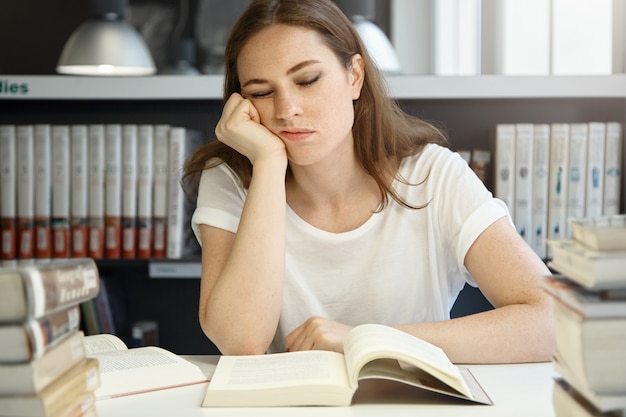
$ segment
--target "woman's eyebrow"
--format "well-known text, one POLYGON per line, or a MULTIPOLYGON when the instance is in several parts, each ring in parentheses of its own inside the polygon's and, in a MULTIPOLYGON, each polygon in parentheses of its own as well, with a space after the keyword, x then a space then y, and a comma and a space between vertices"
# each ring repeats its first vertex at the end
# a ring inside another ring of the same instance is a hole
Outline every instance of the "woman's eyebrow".
MULTIPOLYGON (((306 60, 295 65, 286 71, 286 75, 290 75, 300 70, 305 67, 314 64, 321 62, 317 60, 306 60)), ((246 87, 253 84, 264 84, 269 81, 263 79, 255 78, 256 79, 251 79, 242 84, 242 88, 246 87)))

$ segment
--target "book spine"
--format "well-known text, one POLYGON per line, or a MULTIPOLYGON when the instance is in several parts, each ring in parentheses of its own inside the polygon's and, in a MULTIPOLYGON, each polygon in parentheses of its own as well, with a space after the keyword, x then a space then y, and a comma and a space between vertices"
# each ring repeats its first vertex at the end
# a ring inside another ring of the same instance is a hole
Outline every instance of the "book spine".
POLYGON ((155 258, 165 258, 167 251, 167 237, 168 233, 167 228, 168 201, 169 145, 169 125, 156 125, 154 133, 155 137, 154 150, 154 170, 153 207, 153 249, 152 256, 155 258))
POLYGON ((87 205, 88 199, 88 130, 86 125, 72 125, 70 133, 71 141, 71 213, 71 243, 72 245, 71 256, 77 258, 86 257, 88 254, 88 225, 87 221, 88 211, 87 205))
POLYGON ((97 359, 91 358, 87 358, 76 366, 61 378, 60 383, 55 385, 53 389, 45 392, 44 403, 47 416, 65 416, 72 411, 78 406, 85 407, 89 405, 85 403, 85 398, 92 399, 95 397, 95 390, 101 385, 99 363, 97 359))
POLYGON ((84 334, 78 330, 53 347, 43 356, 32 361, 18 364, 0 364, 0 392, 2 396, 15 395, 33 395, 38 394, 69 370, 86 358, 86 352, 84 344, 84 334))
POLYGON ((30 352, 24 352, 24 356, 18 360, 32 360, 42 356, 50 348, 54 346, 70 334, 79 329, 80 319, 80 310, 78 305, 73 305, 68 308, 57 311, 44 316, 38 319, 31 319, 26 322, 25 329, 31 348, 30 352))
POLYGON ((65 417, 74 415, 83 416, 82 412, 78 415, 75 409, 80 408, 87 409, 93 406, 95 399, 95 390, 101 385, 98 359, 88 358, 81 361, 40 392, 35 396, 8 396, 0 397, 0 407, 5 415, 18 416, 32 416, 65 417))
POLYGON ((532 189, 534 125, 529 123, 518 123, 516 126, 515 169, 515 182, 514 187, 515 197, 514 222, 518 232, 529 245, 532 245, 531 233, 532 221, 532 189))
POLYGON ((589 134, 587 150, 586 175, 585 173, 586 190, 585 216, 590 217, 599 217, 603 215, 604 192, 605 155, 606 133, 606 123, 600 122, 589 122, 588 129, 589 134))
POLYGON ((546 241, 547 233, 548 211, 548 188, 550 137, 550 126, 547 124, 538 124, 534 126, 533 161, 533 177, 532 188, 533 192, 532 209, 532 233, 531 240, 533 250, 544 260, 547 256, 547 246, 546 241))
POLYGON ((137 125, 123 125, 122 130, 122 232, 122 249, 121 256, 125 259, 132 259, 136 258, 137 235, 137 163, 138 129, 137 125))
MULTIPOLYGON (((550 152, 548 204, 548 239, 562 239, 565 237, 567 216, 567 188, 569 184, 569 144, 570 128, 569 124, 563 123, 555 123, 551 125, 550 136, 550 152)), ((548 245, 547 255, 550 259, 553 250, 548 245)))
POLYGON ((515 198, 515 190, 514 186, 515 176, 515 124, 498 124, 496 127, 495 150, 495 197, 503 201, 508 207, 512 218, 514 218, 515 198))
POLYGON ((88 197, 88 222, 89 226, 88 247, 88 256, 96 259, 100 259, 104 258, 105 236, 105 161, 105 127, 101 124, 88 125, 89 144, 88 149, 89 155, 88 160, 89 176, 88 197))
POLYGON ((182 172, 184 163, 194 149, 201 145, 202 139, 199 131, 181 127, 172 127, 170 131, 169 166, 170 171, 169 178, 168 220, 167 227, 168 231, 167 258, 176 259, 199 256, 200 247, 188 224, 188 220, 195 208, 195 202, 187 196, 181 185, 182 172))
POLYGON ((138 234, 137 257, 141 259, 146 259, 152 257, 153 233, 152 221, 153 199, 154 132, 154 125, 140 125, 138 135, 138 195, 137 209, 138 225, 138 234))
POLYGON ((52 214, 51 220, 52 238, 52 258, 66 258, 70 256, 70 169, 71 164, 70 159, 70 131, 68 125, 53 125, 52 130, 52 214))
POLYGON ((603 213, 604 216, 612 216, 620 213, 620 208, 621 194, 620 189, 622 177, 622 155, 623 149, 622 124, 618 122, 608 122, 606 129, 605 162, 605 173, 603 213))
POLYGON ((17 206, 16 197, 16 127, 13 125, 0 125, 0 229, 1 233, 0 246, 0 266, 10 266, 16 264, 16 258, 17 254, 16 247, 16 210, 17 206))
POLYGON ((169 192, 167 222, 168 235, 167 248, 167 258, 177 259, 182 257, 182 235, 183 211, 184 197, 180 191, 179 179, 180 177, 179 171, 183 161, 184 145, 185 129, 178 127, 172 127, 170 131, 169 165, 170 169, 169 178, 169 192))
POLYGON ((22 275, 27 296, 28 318, 39 318, 57 310, 96 297, 99 290, 99 274, 95 262, 90 258, 71 258, 64 261, 57 261, 36 266, 26 266, 19 270, 22 275))
POLYGON ((118 124, 108 124, 105 129, 106 135, 106 156, 105 161, 106 165, 105 182, 105 258, 116 259, 121 258, 121 222, 122 200, 122 127, 118 124))
MULTIPOLYGON (((588 145, 589 136, 587 123, 572 123, 570 127, 570 166, 567 205, 567 218, 581 219, 585 217, 586 195, 586 172, 588 145)), ((572 234, 570 225, 566 221, 566 238, 571 238, 572 234)))
POLYGON ((52 257, 51 209, 51 200, 52 194, 51 177, 52 171, 51 166, 52 162, 51 155, 51 126, 48 124, 38 124, 34 126, 35 148, 35 258, 39 261, 49 261, 52 257))
POLYGON ((34 190, 35 182, 34 159, 34 129, 32 125, 20 125, 16 127, 17 147, 17 175, 16 173, 17 185, 17 254, 18 262, 22 264, 29 264, 33 262, 35 254, 34 217, 34 200, 35 194, 34 190))

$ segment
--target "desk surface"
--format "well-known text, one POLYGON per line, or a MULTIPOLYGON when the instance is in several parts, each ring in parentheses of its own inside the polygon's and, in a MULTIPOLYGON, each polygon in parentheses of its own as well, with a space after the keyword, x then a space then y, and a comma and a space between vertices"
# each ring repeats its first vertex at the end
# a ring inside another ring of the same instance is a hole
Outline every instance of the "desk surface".
MULTIPOLYGON (((392 393, 387 392, 384 396, 370 395, 356 395, 354 404, 348 407, 255 408, 253 414, 258 417, 293 417, 296 410, 298 417, 316 416, 333 417, 349 416, 353 417, 391 415, 395 416, 436 415, 440 417, 454 416, 479 417, 499 416, 504 417, 553 417, 552 394, 554 372, 551 362, 531 364, 497 365, 472 365, 468 367, 495 404, 491 406, 470 404, 464 401, 412 388, 402 387, 392 393)), ((221 408, 218 413, 215 408, 204 408, 200 406, 208 384, 201 384, 112 399, 101 400, 97 402, 98 417, 150 416, 157 417, 246 416, 250 416, 252 412, 250 408, 221 408)), ((189 360, 199 365, 208 376, 212 376, 217 360, 216 356, 184 356, 189 360)))

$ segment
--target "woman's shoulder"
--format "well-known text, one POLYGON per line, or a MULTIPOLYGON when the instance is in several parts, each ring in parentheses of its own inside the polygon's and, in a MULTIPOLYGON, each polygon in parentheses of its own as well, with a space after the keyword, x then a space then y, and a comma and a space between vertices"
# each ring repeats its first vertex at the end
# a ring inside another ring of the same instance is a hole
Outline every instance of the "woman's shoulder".
POLYGON ((467 163, 463 160, 459 154, 444 146, 436 144, 428 144, 423 147, 421 151, 413 155, 405 157, 402 162, 399 169, 399 174, 404 177, 412 177, 432 173, 432 172, 450 168, 458 165, 461 168, 466 168, 467 163))

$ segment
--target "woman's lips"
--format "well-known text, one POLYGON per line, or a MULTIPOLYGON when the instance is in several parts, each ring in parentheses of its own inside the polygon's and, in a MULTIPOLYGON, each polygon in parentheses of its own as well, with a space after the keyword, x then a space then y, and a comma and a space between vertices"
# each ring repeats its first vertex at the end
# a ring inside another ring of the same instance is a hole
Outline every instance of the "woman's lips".
POLYGON ((298 142, 306 140, 314 134, 314 132, 309 130, 285 130, 281 131, 279 135, 283 138, 290 141, 298 142))

